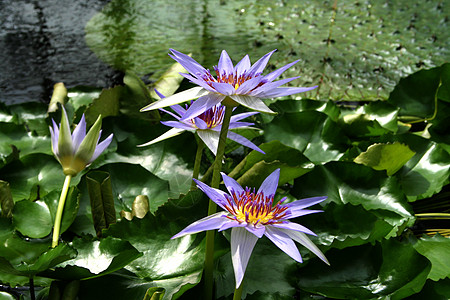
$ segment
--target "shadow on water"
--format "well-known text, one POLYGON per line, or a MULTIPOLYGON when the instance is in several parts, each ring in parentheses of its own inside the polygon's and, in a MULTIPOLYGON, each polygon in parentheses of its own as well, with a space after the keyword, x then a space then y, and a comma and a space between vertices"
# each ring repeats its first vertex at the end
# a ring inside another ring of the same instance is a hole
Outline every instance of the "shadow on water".
POLYGON ((8 104, 35 101, 49 102, 54 83, 62 81, 69 87, 81 85, 91 85, 105 87, 121 82, 121 73, 112 69, 98 59, 86 45, 84 38, 84 27, 88 20, 104 6, 108 1, 104 0, 84 1, 64 0, 60 1, 42 0, 24 1, 2 0, 0 4, 0 101, 8 104))

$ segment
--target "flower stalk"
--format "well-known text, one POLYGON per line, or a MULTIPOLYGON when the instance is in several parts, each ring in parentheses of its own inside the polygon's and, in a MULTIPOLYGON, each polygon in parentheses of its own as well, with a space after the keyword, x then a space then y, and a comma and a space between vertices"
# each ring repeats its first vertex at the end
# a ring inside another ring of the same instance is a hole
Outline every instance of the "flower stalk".
MULTIPOLYGON (((233 110, 233 106, 226 105, 225 112, 219 138, 219 142, 216 157, 214 163, 214 167, 212 177, 211 186, 218 189, 220 182, 220 174, 222 166, 222 161, 225 150, 226 142, 231 116, 233 110)), ((213 280, 214 258, 214 237, 215 233, 212 229, 206 232, 206 242, 205 265, 205 299, 212 299, 213 293, 213 280)), ((208 215, 214 214, 216 212, 217 206, 210 198, 208 208, 208 215)))
POLYGON ((70 175, 66 175, 62 191, 58 202, 58 206, 55 218, 52 241, 52 248, 55 248, 58 244, 59 237, 60 233, 61 224, 65 201, 67 197, 69 187, 72 176, 70 175))
MULTIPOLYGON (((194 136, 196 137, 197 145, 196 157, 195 158, 193 174, 193 179, 198 179, 200 171, 201 162, 203 151, 205 145, 201 139, 199 138, 197 134, 194 136)), ((195 181, 192 181, 190 191, 192 191, 196 189, 196 186, 195 181)))
POLYGON ((241 282, 241 285, 237 288, 236 288, 234 293, 233 296, 233 300, 241 300, 242 296, 243 285, 241 282))

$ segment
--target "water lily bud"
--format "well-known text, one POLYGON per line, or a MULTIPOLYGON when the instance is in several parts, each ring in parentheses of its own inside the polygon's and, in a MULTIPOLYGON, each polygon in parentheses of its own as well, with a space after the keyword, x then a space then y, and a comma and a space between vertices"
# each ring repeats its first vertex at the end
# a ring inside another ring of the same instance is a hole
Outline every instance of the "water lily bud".
POLYGON ((53 125, 50 129, 53 153, 60 163, 62 165, 64 174, 74 176, 84 169, 85 167, 89 165, 108 147, 112 140, 113 134, 109 135, 105 140, 98 144, 101 133, 101 117, 100 115, 87 134, 86 133, 86 123, 84 113, 79 123, 71 135, 70 127, 65 109, 63 108, 61 123, 59 126, 52 120, 53 125))

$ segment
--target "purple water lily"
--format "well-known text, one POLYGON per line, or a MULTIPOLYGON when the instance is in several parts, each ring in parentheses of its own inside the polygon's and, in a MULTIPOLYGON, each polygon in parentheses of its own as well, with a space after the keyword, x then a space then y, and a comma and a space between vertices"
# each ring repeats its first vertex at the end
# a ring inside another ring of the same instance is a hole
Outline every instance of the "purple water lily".
POLYGON ((273 113, 264 103, 261 98, 272 98, 291 95, 315 89, 318 86, 308 87, 280 87, 280 86, 300 77, 295 77, 274 81, 286 70, 300 60, 297 60, 278 69, 266 75, 261 75, 274 51, 269 52, 252 65, 248 55, 245 55, 243 59, 234 66, 232 61, 225 50, 222 51, 218 64, 214 69, 217 77, 212 76, 210 72, 189 56, 173 49, 170 49, 173 54, 169 54, 172 58, 181 64, 190 74, 179 73, 183 76, 199 86, 173 95, 142 108, 141 111, 145 111, 162 108, 194 99, 198 98, 185 113, 183 119, 192 119, 225 100, 229 103, 238 104, 260 112, 273 113))
POLYGON ((61 124, 58 126, 54 120, 52 119, 53 128, 49 126, 51 135, 52 150, 55 156, 62 166, 65 174, 74 176, 90 164, 108 147, 112 140, 113 134, 109 135, 105 140, 100 143, 99 142, 101 134, 101 117, 100 115, 87 134, 86 133, 86 123, 84 114, 71 135, 70 131, 70 127, 65 109, 62 107, 62 113, 61 124))
MULTIPOLYGON (((199 137, 211 151, 215 154, 217 153, 220 132, 222 125, 225 109, 222 105, 218 104, 192 119, 185 119, 184 117, 188 109, 186 109, 179 105, 170 106, 174 113, 163 109, 159 109, 174 117, 178 121, 163 121, 162 124, 173 128, 157 138, 140 146, 147 146, 177 135, 185 131, 196 132, 199 137)), ((254 125, 254 123, 246 122, 238 122, 241 120, 258 113, 259 112, 249 112, 235 115, 231 117, 230 122, 229 129, 244 128, 254 125)), ((252 149, 265 154, 263 151, 248 139, 238 134, 228 130, 227 138, 252 149)), ((162 98, 166 98, 156 90, 154 91, 162 98)))
POLYGON ((278 184, 280 169, 277 169, 266 178, 256 193, 254 189, 241 187, 237 181, 222 173, 222 177, 229 194, 210 187, 200 181, 194 179, 200 189, 224 211, 213 214, 193 223, 171 238, 173 239, 203 231, 218 229, 220 231, 232 228, 231 237, 231 251, 237 289, 240 286, 251 254, 258 239, 265 235, 278 247, 296 261, 302 262, 302 258, 294 242, 300 243, 320 258, 325 263, 329 264, 325 256, 318 248, 305 234, 315 235, 311 230, 299 224, 290 222, 289 219, 313 213, 321 212, 321 210, 306 210, 305 208, 324 201, 327 197, 316 197, 294 201, 283 205, 284 198, 274 205, 274 197, 278 184))

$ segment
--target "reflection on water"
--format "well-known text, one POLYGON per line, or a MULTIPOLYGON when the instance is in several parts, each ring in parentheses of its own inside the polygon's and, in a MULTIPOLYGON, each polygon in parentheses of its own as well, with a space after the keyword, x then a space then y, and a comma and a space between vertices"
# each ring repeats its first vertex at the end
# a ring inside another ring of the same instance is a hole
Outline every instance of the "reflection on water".
POLYGON ((84 27, 88 20, 106 4, 107 0, 84 1, 80 0, 60 0, 56 1, 46 0, 25 1, 7 0, 0 0, 0 101, 8 104, 13 103, 33 101, 49 101, 54 83, 62 81, 69 87, 80 85, 90 85, 104 87, 112 85, 120 76, 119 72, 115 71, 99 60, 86 45, 84 39, 84 27))
POLYGON ((302 60, 283 74, 288 77, 302 75, 291 84, 297 86, 310 86, 319 83, 319 89, 296 96, 340 100, 372 100, 387 97, 399 79, 420 69, 438 66, 450 59, 450 38, 448 32, 448 4, 444 1, 411 1, 407 0, 389 1, 362 0, 358 1, 336 1, 294 0, 110 0, 60 0, 30 0, 26 1, 0 0, 0 102, 48 101, 54 82, 64 81, 67 86, 83 85, 106 87, 121 82, 120 73, 100 62, 97 57, 118 70, 131 70, 142 76, 155 79, 174 62, 167 55, 170 47, 191 54, 208 69, 216 64, 221 50, 226 48, 235 63, 248 53, 252 62, 273 49, 278 48, 268 66, 269 71, 298 59, 302 60))
POLYGON ((309 93, 295 95, 322 99, 347 100, 369 100, 386 98, 400 78, 408 75, 422 68, 429 68, 442 64, 450 58, 450 40, 447 27, 448 17, 444 1, 418 1, 403 0, 393 1, 375 1, 371 0, 353 1, 336 1, 294 0, 191 0, 187 1, 143 0, 112 0, 101 12, 92 18, 86 27, 88 45, 100 58, 119 69, 130 69, 141 75, 150 75, 154 80, 173 62, 167 55, 169 48, 192 53, 194 58, 209 69, 216 64, 221 50, 226 49, 235 63, 248 53, 253 62, 261 56, 273 49, 278 49, 269 63, 269 69, 282 66, 297 59, 302 60, 284 74, 288 77, 302 75, 300 79, 293 81, 293 85, 308 86, 318 84, 319 88, 309 93))

